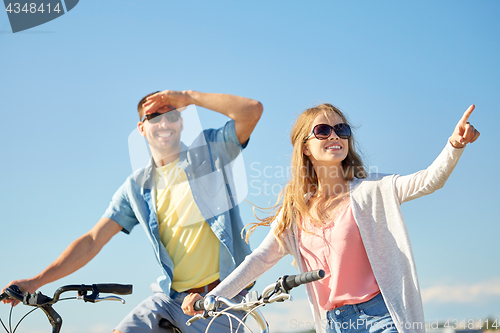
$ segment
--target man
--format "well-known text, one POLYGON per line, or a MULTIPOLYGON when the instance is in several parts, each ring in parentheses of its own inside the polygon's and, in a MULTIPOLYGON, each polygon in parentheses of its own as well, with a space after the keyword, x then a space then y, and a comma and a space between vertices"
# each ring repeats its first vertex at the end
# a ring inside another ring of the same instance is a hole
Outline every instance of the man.
MULTIPOLYGON (((232 173, 228 167, 246 145, 253 130, 261 116, 264 107, 257 101, 232 95, 168 90, 148 95, 139 102, 138 109, 140 120, 137 125, 140 133, 148 142, 152 157, 151 163, 130 176, 115 194, 105 214, 91 230, 73 242, 55 261, 39 274, 30 279, 12 281, 9 285, 15 284, 23 291, 33 293, 42 286, 75 272, 90 261, 114 235, 121 231, 129 233, 135 225, 141 224, 152 243, 157 260, 163 271, 154 295, 142 302, 120 323, 115 332, 140 332, 163 331, 159 327, 160 320, 165 319, 183 331, 204 332, 205 323, 197 322, 188 329, 185 325, 186 317, 180 308, 183 298, 190 293, 205 293, 210 291, 238 265, 250 251, 249 247, 240 236, 243 224, 239 215, 232 173), (180 111, 191 104, 197 105, 223 114, 231 118, 222 128, 205 130, 187 148, 179 139, 184 126, 180 111)), ((221 331, 227 332, 227 319, 215 325, 221 331)))

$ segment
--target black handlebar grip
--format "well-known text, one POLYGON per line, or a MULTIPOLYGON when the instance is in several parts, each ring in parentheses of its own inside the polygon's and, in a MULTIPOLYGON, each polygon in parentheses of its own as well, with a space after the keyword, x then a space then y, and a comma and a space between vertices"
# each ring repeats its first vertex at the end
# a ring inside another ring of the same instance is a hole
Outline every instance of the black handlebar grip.
POLYGON ((315 270, 317 271, 306 272, 301 274, 289 276, 286 277, 283 282, 283 287, 288 290, 290 290, 305 283, 307 283, 322 279, 325 275, 325 272, 322 270, 315 270))
POLYGON ((129 284, 130 285, 114 284, 97 284, 95 285, 100 293, 110 293, 120 295, 125 295, 132 294, 133 286, 129 284))
POLYGON ((24 298, 22 292, 17 285, 12 285, 5 289, 5 293, 2 296, 4 295, 10 298, 15 299, 22 302, 24 298))
POLYGON ((204 303, 204 299, 200 299, 198 300, 194 303, 193 307, 195 311, 201 311, 205 310, 204 303))

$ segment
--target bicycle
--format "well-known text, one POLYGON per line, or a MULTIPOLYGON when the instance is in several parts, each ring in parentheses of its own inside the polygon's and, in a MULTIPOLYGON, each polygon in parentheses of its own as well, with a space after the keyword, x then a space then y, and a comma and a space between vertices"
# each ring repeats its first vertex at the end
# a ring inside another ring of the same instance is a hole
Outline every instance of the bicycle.
POLYGON ((239 303, 234 302, 227 298, 221 297, 208 296, 195 302, 193 306, 195 311, 204 311, 204 314, 198 314, 190 318, 186 323, 188 326, 197 320, 212 318, 208 324, 205 332, 207 333, 213 321, 219 316, 224 315, 229 318, 233 318, 239 322, 238 328, 234 331, 230 320, 230 332, 238 332, 241 325, 252 333, 252 331, 244 322, 248 316, 252 316, 256 322, 259 328, 261 333, 269 333, 269 326, 259 308, 271 303, 292 300, 290 293, 291 289, 303 284, 319 280, 323 278, 326 273, 322 270, 318 270, 290 276, 285 275, 279 278, 276 282, 265 287, 260 297, 257 291, 253 291, 248 293, 243 301, 239 303), (241 320, 229 311, 245 311, 246 313, 241 320))
POLYGON ((63 322, 61 316, 53 309, 52 305, 62 300, 77 299, 86 302, 96 303, 103 301, 119 301, 125 305, 125 300, 117 296, 98 297, 100 293, 107 293, 119 295, 127 295, 132 293, 132 285, 112 284, 101 284, 85 285, 81 285, 68 285, 58 288, 55 292, 52 298, 45 295, 40 292, 32 294, 27 293, 23 294, 17 286, 13 285, 8 287, 0 296, 0 301, 8 298, 22 302, 25 305, 35 307, 35 308, 22 317, 13 329, 11 321, 12 317, 12 308, 9 317, 9 329, 0 318, 0 322, 7 333, 15 333, 21 322, 31 313, 37 309, 41 309, 44 312, 52 326, 52 333, 59 333, 63 322), (77 291, 79 296, 64 298, 60 298, 60 295, 69 291, 77 291), (93 292, 89 295, 86 293, 93 292))

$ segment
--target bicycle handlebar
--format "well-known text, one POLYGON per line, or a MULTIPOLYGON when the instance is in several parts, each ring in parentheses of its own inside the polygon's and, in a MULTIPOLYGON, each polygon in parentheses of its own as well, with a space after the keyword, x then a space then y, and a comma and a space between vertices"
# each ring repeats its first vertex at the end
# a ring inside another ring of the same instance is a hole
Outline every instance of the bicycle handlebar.
MULTIPOLYGON (((269 287, 276 287, 273 289, 279 288, 281 292, 288 293, 290 290, 303 284, 319 280, 325 276, 325 272, 322 270, 316 270, 295 275, 285 276, 281 277, 275 284, 269 286, 264 290, 269 290, 269 287)), ((217 307, 221 304, 214 304, 215 300, 214 298, 209 298, 205 297, 205 298, 199 300, 194 303, 193 307, 195 311, 202 311, 206 309, 206 305, 213 304, 217 307)), ((262 296, 267 297, 266 292, 264 292, 262 296)), ((210 306, 213 307, 213 305, 210 306)))
POLYGON ((10 286, 4 290, 6 291, 0 295, 0 301, 5 300, 3 299, 11 298, 22 302, 23 300, 23 298, 22 291, 15 285, 11 286, 10 286))
POLYGON ((58 288, 55 292, 53 298, 51 298, 38 292, 34 294, 27 294, 23 295, 20 289, 14 285, 7 288, 4 293, 0 295, 0 301, 9 298, 15 299, 22 302, 27 305, 32 305, 53 304, 59 301, 59 298, 62 293, 69 291, 77 291, 80 297, 81 295, 85 301, 91 301, 96 298, 101 293, 110 293, 120 295, 127 295, 132 293, 133 287, 132 285, 115 284, 99 284, 87 285, 81 284, 83 285, 68 285, 58 288), (87 292, 91 291, 93 295, 87 296, 87 292))
POLYGON ((27 292, 23 295, 22 291, 17 286, 13 285, 5 289, 5 292, 0 295, 0 301, 9 298, 17 300, 26 305, 35 307, 43 310, 53 328, 53 332, 59 332, 62 324, 62 319, 56 311, 52 307, 52 305, 58 302, 61 294, 68 291, 77 291, 79 296, 77 298, 85 301, 94 303, 103 300, 116 300, 125 303, 124 300, 116 296, 111 296, 103 298, 98 297, 100 292, 121 295, 127 295, 132 293, 132 285, 112 284, 95 284, 91 285, 68 285, 58 288, 55 292, 53 298, 47 296, 39 292, 32 294, 27 292), (93 293, 90 295, 86 295, 89 291, 93 293))
MULTIPOLYGON (((281 302, 287 300, 291 300, 290 290, 300 285, 321 279, 326 275, 322 269, 317 271, 307 272, 300 274, 288 276, 283 276, 274 283, 267 286, 259 297, 257 290, 247 294, 241 303, 236 303, 229 299, 222 297, 216 297, 212 295, 204 296, 206 297, 197 301, 193 304, 194 311, 204 311, 204 314, 197 314, 189 319, 185 324, 189 326, 198 319, 212 317, 212 320, 207 327, 207 330, 214 319, 222 315, 233 316, 226 312, 230 310, 239 311, 245 311, 247 314, 243 317, 245 318, 249 315, 253 317, 259 328, 261 333, 269 333, 269 328, 267 322, 258 308, 267 304, 277 302, 281 302), (222 308, 225 304, 226 308, 222 308)), ((244 327, 248 328, 242 320, 238 320, 244 327)))
POLYGON ((133 288, 133 286, 129 284, 130 285, 115 284, 111 284, 107 283, 109 284, 97 284, 96 286, 99 291, 103 293, 111 293, 119 295, 127 295, 132 294, 133 288))
POLYGON ((294 288, 303 284, 315 281, 322 279, 325 275, 325 272, 322 270, 315 270, 317 271, 306 272, 301 274, 289 276, 284 276, 282 282, 283 280, 282 284, 286 291, 288 291, 294 288))
POLYGON ((199 300, 198 300, 194 303, 193 307, 195 311, 201 311, 205 310, 204 302, 204 298, 199 300))
POLYGON ((100 293, 110 293, 120 295, 126 295, 131 294, 133 289, 132 285, 112 284, 94 284, 92 285, 68 285, 58 288, 54 294, 54 300, 57 301, 62 293, 69 291, 78 291, 79 296, 86 296, 86 292, 93 292, 92 296, 96 296, 100 293))

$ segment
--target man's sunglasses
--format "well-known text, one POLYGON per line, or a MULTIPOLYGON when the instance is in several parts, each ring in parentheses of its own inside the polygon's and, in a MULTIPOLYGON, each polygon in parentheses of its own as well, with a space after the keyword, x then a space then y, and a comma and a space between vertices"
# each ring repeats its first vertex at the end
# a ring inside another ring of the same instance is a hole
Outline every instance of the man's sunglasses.
POLYGON ((351 130, 348 124, 340 123, 333 126, 326 124, 319 124, 315 126, 310 134, 304 139, 304 143, 313 135, 319 140, 323 140, 328 139, 333 130, 339 138, 344 139, 348 139, 351 135, 351 130))
POLYGON ((162 113, 154 113, 145 115, 142 119, 141 122, 143 122, 147 119, 150 123, 155 124, 160 122, 162 118, 162 117, 159 116, 165 116, 168 122, 176 122, 179 120, 180 116, 180 112, 176 110, 166 112, 162 113))

